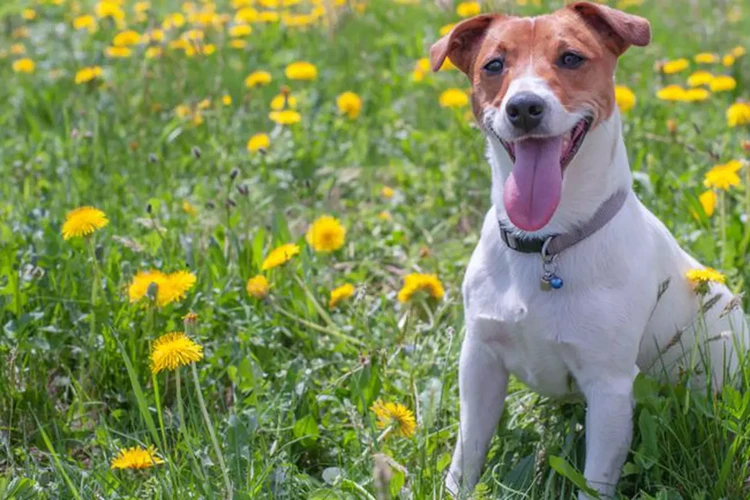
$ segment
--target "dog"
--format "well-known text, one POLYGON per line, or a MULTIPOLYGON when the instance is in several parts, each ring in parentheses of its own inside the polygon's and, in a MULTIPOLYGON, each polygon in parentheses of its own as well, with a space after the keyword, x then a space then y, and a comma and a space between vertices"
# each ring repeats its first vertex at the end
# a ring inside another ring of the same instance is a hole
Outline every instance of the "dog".
POLYGON ((487 152, 492 174, 492 206, 488 212, 462 284, 466 324, 459 365, 460 419, 458 439, 446 479, 447 490, 455 496, 472 491, 479 479, 488 448, 502 412, 510 373, 539 394, 552 397, 581 394, 587 403, 585 479, 603 497, 613 496, 632 440, 633 381, 641 371, 676 383, 684 372, 694 373, 693 387, 720 389, 738 369, 748 342, 748 328, 737 298, 723 285, 711 282, 701 294, 686 277, 687 270, 703 267, 680 247, 667 228, 635 196, 614 93, 614 75, 618 59, 629 47, 649 45, 650 25, 646 19, 594 3, 576 2, 544 16, 524 18, 489 13, 462 21, 430 48, 431 65, 436 72, 447 58, 469 78, 472 87, 471 108, 487 140, 487 152))

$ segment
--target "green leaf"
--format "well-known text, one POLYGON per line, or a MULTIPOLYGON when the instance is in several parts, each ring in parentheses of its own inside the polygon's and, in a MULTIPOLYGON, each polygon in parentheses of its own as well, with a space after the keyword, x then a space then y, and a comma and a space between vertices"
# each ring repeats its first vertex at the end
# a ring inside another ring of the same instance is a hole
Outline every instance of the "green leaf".
POLYGON ((450 464, 451 460, 451 455, 448 453, 444 453, 439 456, 437 461, 436 468, 438 472, 441 472, 450 464))
POLYGON ((648 470, 654 466, 658 462, 659 456, 659 450, 657 442, 657 425, 656 421, 647 408, 641 410, 638 421, 641 442, 637 450, 636 461, 642 468, 648 470))
POLYGON ((578 471, 563 458, 554 455, 549 457, 549 463, 552 469, 573 483, 578 488, 585 493, 594 498, 600 498, 599 494, 593 488, 589 487, 583 475, 578 471))
POLYGON ((397 497, 397 496, 403 487, 405 483, 405 476, 404 472, 400 470, 394 469, 392 472, 391 480, 389 486, 391 497, 397 497))
POLYGON ((313 445, 319 436, 319 432, 318 425, 315 419, 312 415, 309 414, 304 417, 296 421, 293 427, 294 436, 299 439, 301 444, 306 447, 309 447, 313 445))

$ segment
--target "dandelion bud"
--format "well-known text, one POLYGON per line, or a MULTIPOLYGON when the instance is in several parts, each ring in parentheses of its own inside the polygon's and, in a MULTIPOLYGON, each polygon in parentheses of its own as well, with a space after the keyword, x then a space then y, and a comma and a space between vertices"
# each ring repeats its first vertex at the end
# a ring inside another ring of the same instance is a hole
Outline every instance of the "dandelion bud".
POLYGON ((151 203, 148 203, 146 208, 146 212, 149 214, 151 214, 153 209, 151 203))
POLYGON ((147 296, 151 301, 155 301, 157 297, 158 291, 158 284, 154 282, 151 282, 148 287, 147 290, 147 296))
POLYGON ((743 140, 741 144, 743 151, 750 153, 750 140, 743 140))
POLYGON ((158 162, 158 158, 155 153, 151 153, 148 155, 148 159, 150 163, 154 164, 158 162))
POLYGON ((103 259, 104 249, 102 245, 101 244, 97 244, 94 251, 95 257, 97 262, 101 263, 103 259))
POLYGON ((230 179, 233 180, 236 178, 239 173, 239 171, 237 168, 233 168, 230 174, 230 179))
POLYGON ((243 196, 247 196, 249 193, 247 186, 243 185, 238 185, 237 188, 238 192, 243 196))
POLYGON ((76 139, 80 136, 78 129, 74 128, 71 132, 71 138, 76 139))
POLYGON ((227 200, 226 205, 229 207, 235 207, 237 206, 235 202, 230 198, 228 199, 227 200))
POLYGON ((198 146, 194 146, 191 151, 192 155, 197 159, 200 159, 202 154, 201 150, 198 146))
POLYGON ((183 318, 184 325, 185 329, 185 333, 189 336, 194 334, 195 328, 198 322, 198 315, 193 312, 188 312, 183 318))
POLYGON ((207 209, 213 209, 215 208, 215 204, 213 202, 209 201, 208 203, 207 201, 205 205, 207 209))
POLYGON ((673 119, 669 119, 667 122, 667 128, 670 134, 674 135, 676 133, 677 129, 677 121, 673 119))

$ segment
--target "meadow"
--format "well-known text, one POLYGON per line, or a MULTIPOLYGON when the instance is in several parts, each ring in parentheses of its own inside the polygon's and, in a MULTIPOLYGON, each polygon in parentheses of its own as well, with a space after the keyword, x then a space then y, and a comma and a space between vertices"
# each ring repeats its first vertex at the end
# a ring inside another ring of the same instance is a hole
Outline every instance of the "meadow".
MULTIPOLYGON (((442 484, 456 435, 458 418, 457 360, 463 327, 460 283, 489 203, 489 177, 482 136, 470 113, 467 79, 449 65, 433 75, 425 59, 430 45, 456 21, 483 11, 534 15, 562 5, 560 0, 464 2, 421 0, 233 0, 229 1, 5 0, 0 5, 0 326, 0 499, 186 498, 413 499, 448 498, 442 484)), ((740 295, 750 281, 750 103, 750 4, 741 0, 611 0, 609 4, 650 18, 654 36, 652 46, 627 52, 617 70, 617 93, 637 193, 686 247, 740 295)), ((698 394, 641 377, 636 382, 636 434, 618 491, 622 499, 750 499, 750 365, 739 388, 728 387, 720 394, 698 394)), ((584 461, 583 404, 544 400, 515 381, 480 484, 472 498, 574 499, 584 461)))

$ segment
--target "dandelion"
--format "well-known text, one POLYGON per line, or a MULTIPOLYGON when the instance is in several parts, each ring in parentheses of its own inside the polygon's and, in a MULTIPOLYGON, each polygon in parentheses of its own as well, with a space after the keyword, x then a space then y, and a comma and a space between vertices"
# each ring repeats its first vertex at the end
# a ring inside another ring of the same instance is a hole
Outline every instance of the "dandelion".
POLYGON ((378 219, 384 221, 388 221, 392 219, 391 214, 387 211, 382 211, 378 213, 377 216, 378 219))
POLYGON ((163 55, 163 51, 161 47, 150 47, 146 50, 145 55, 146 59, 152 59, 160 57, 163 55))
POLYGON ((260 11, 258 15, 257 21, 261 23, 275 23, 279 21, 280 17, 279 13, 272 11, 260 11))
POLYGON ((353 296, 355 292, 355 287, 351 284, 348 283, 331 290, 329 302, 329 308, 332 309, 336 307, 340 302, 349 298, 353 296))
POLYGON ((439 71, 444 71, 455 70, 458 68, 452 63, 451 59, 446 57, 443 62, 440 68, 439 67, 439 71))
POLYGON ((657 97, 662 100, 669 101, 680 101, 685 100, 686 92, 683 88, 677 85, 670 85, 661 89, 657 93, 657 97))
POLYGON ((736 46, 731 50, 731 54, 736 58, 739 58, 745 55, 747 52, 745 48, 741 46, 736 46))
POLYGON ((286 77, 291 80, 301 80, 305 81, 314 80, 317 76, 317 68, 311 63, 302 61, 298 61, 291 64, 286 67, 285 72, 286 77))
POLYGON ((300 254, 300 248, 298 245, 289 243, 280 246, 272 250, 264 260, 261 266, 261 270, 265 271, 282 265, 289 261, 294 256, 300 254))
POLYGON ((127 58, 131 56, 132 52, 130 48, 126 47, 116 47, 107 47, 105 50, 105 56, 112 58, 127 58))
POLYGON ((260 151, 264 151, 268 149, 270 145, 270 139, 268 135, 264 133, 257 133, 251 137, 248 141, 247 146, 247 150, 252 153, 260 151))
POLYGON ((232 96, 228 94, 224 94, 221 99, 224 106, 230 106, 232 103, 232 96))
POLYGON ((237 38, 246 37, 252 33, 252 29, 249 25, 243 24, 240 24, 233 26, 229 29, 229 33, 230 37, 237 38))
POLYGON ((713 64, 717 63, 719 59, 717 55, 712 53, 704 53, 706 52, 697 54, 694 58, 695 62, 699 64, 713 64))
POLYGON ((419 292, 425 292, 434 299, 439 300, 443 298, 445 292, 442 284, 436 274, 429 274, 413 273, 405 276, 404 280, 404 284, 398 294, 398 299, 400 303, 405 303, 411 300, 419 292))
POLYGON ((203 357, 203 347, 193 341, 182 332, 171 332, 160 337, 153 343, 151 353, 151 370, 154 375, 166 369, 173 371, 182 366, 186 366, 202 359, 203 357))
POLYGON ((726 67, 730 67, 734 65, 736 61, 735 55, 731 54, 725 54, 722 58, 722 65, 726 67))
POLYGON ((735 89, 737 85, 736 81, 733 77, 725 75, 721 75, 713 78, 710 83, 710 88, 712 92, 719 92, 730 91, 735 89))
POLYGON ((14 72, 19 73, 25 73, 29 74, 34 73, 35 69, 35 63, 32 59, 28 58, 23 58, 13 62, 12 68, 14 72))
POLYGON ((444 36, 451 32, 454 27, 455 27, 456 23, 451 23, 443 26, 439 29, 439 32, 440 36, 444 36))
POLYGON ((383 429, 389 428, 394 430, 397 435, 408 438, 414 435, 416 428, 416 421, 413 413, 405 406, 399 403, 384 402, 378 399, 370 408, 375 414, 378 420, 377 423, 378 428, 383 429))
POLYGON ((255 71, 246 77, 245 82, 245 86, 249 88, 260 86, 264 86, 268 84, 272 81, 272 77, 270 73, 265 71, 255 71))
POLYGON ((77 17, 73 21, 73 26, 75 30, 85 29, 91 32, 96 31, 96 18, 91 15, 82 15, 77 17))
POLYGON ((275 96, 272 100, 270 104, 271 109, 278 111, 283 110, 286 106, 293 109, 297 107, 297 98, 291 95, 287 92, 283 92, 275 96))
POLYGON ((691 74, 688 78, 687 82, 690 87, 698 87, 704 85, 709 85, 714 78, 714 75, 707 71, 703 70, 699 70, 691 74))
POLYGON ((26 20, 33 20, 37 17, 37 13, 34 9, 28 8, 27 8, 22 11, 22 17, 26 20))
POLYGON ((127 30, 119 33, 114 37, 112 44, 116 47, 124 47, 129 46, 136 45, 141 41, 141 37, 137 31, 131 30, 127 30))
POLYGON ((710 94, 708 90, 701 88, 693 88, 685 91, 684 95, 682 100, 686 102, 694 102, 703 101, 709 98, 710 94))
POLYGON ((15 43, 11 45, 10 49, 10 53, 13 55, 21 55, 26 53, 26 49, 24 45, 20 43, 15 43))
POLYGON ((321 216, 315 220, 306 233, 306 241, 315 251, 320 252, 327 253, 338 250, 344 245, 346 232, 345 228, 341 225, 339 221, 333 217, 329 216, 321 216))
POLYGON ((688 68, 690 63, 686 58, 682 58, 676 60, 668 61, 663 64, 662 69, 663 73, 668 74, 673 74, 681 72, 688 68))
POLYGON ((247 47, 247 43, 245 40, 239 39, 229 40, 229 46, 232 48, 238 49, 242 49, 247 47))
POLYGON ((439 103, 442 108, 455 108, 467 106, 469 103, 469 98, 463 90, 456 88, 452 88, 442 92, 439 98, 439 103))
POLYGON ((81 69, 76 72, 75 79, 75 84, 81 84, 89 82, 101 76, 102 72, 102 68, 98 66, 94 66, 90 67, 86 67, 81 69))
POLYGON ((617 85, 615 88, 615 99, 618 106, 622 112, 627 112, 635 106, 636 101, 636 97, 632 90, 625 86, 617 85))
POLYGON ((481 11, 481 6, 479 2, 473 1, 468 2, 462 2, 457 5, 456 10, 456 14, 460 17, 464 18, 478 15, 481 11))
POLYGON ((704 181, 704 186, 708 188, 713 188, 723 190, 727 190, 731 187, 737 187, 740 183, 740 179, 737 173, 742 167, 742 163, 738 160, 733 160, 725 164, 716 165, 705 174, 704 181))
POLYGON ((355 93, 348 91, 341 94, 337 97, 337 106, 340 113, 345 114, 351 119, 355 119, 359 116, 362 106, 362 99, 355 93))
POLYGON ((93 207, 87 206, 83 206, 75 209, 67 213, 62 229, 63 240, 68 240, 75 237, 79 237, 88 235, 106 226, 109 222, 104 212, 93 207))
POLYGON ((736 102, 729 107, 726 112, 727 123, 729 127, 735 127, 743 125, 750 125, 750 103, 742 102, 736 102))
POLYGON ((269 113, 269 118, 276 123, 280 125, 290 125, 299 123, 301 120, 301 116, 298 112, 291 110, 285 110, 281 111, 273 111, 269 113))
POLYGON ((394 196, 395 192, 391 187, 387 186, 383 186, 380 193, 383 197, 387 199, 391 199, 394 196))
POLYGON ((140 301, 149 294, 149 290, 153 283, 156 287, 156 291, 155 302, 158 307, 162 307, 174 302, 181 300, 185 297, 187 293, 194 285, 197 279, 195 275, 187 271, 180 271, 168 274, 158 270, 152 270, 148 271, 139 271, 134 277, 128 289, 129 301, 133 303, 140 301))
POLYGON ((254 277, 247 280, 246 286, 246 290, 249 295, 254 297, 258 299, 263 299, 268 295, 270 286, 268 281, 266 277, 262 275, 258 275, 254 277))
POLYGON ((686 271, 685 276, 693 287, 695 292, 702 295, 708 292, 709 283, 725 284, 726 279, 725 275, 712 268, 697 268, 686 271))
POLYGON ((196 208, 187 200, 183 200, 182 204, 182 208, 185 213, 193 217, 197 216, 198 212, 196 208))
POLYGON ((714 214, 717 201, 717 195, 713 190, 709 190, 702 193, 699 197, 699 201, 707 217, 710 217, 714 214))
POLYGON ((106 18, 110 18, 116 21, 122 21, 125 17, 125 13, 118 3, 111 0, 101 0, 95 4, 95 13, 97 17, 101 19, 106 18))
POLYGON ((152 445, 145 449, 139 446, 120 450, 115 458, 111 461, 111 469, 145 469, 165 462, 157 456, 155 448, 152 445))

